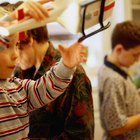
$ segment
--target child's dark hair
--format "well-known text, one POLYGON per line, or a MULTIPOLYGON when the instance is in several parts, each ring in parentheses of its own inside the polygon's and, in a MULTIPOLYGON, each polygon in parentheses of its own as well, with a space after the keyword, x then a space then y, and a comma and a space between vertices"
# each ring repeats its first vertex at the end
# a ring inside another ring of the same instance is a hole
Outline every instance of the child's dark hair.
POLYGON ((111 37, 111 41, 112 49, 114 49, 117 44, 122 44, 124 48, 125 49, 127 50, 137 46, 140 45, 140 26, 136 23, 133 21, 127 21, 120 23, 116 25, 114 29, 111 37))
POLYGON ((46 26, 42 26, 44 27, 41 27, 34 29, 26 31, 25 34, 26 34, 25 39, 20 41, 21 46, 22 45, 25 45, 29 43, 30 41, 31 36, 37 43, 44 43, 49 41, 48 31, 46 26))

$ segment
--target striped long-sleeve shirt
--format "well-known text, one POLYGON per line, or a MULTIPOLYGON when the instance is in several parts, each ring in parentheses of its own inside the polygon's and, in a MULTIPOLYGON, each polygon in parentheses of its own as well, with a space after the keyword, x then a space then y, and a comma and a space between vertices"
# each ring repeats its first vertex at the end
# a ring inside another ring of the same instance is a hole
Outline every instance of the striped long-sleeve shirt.
POLYGON ((73 74, 74 70, 69 69, 64 66, 61 61, 59 62, 57 66, 55 66, 48 72, 46 74, 36 81, 25 79, 26 80, 21 80, 17 78, 13 78, 8 80, 0 80, 0 140, 26 140, 29 130, 28 125, 29 127, 29 119, 28 114, 29 112, 46 104, 53 100, 58 96, 65 91, 66 88, 69 84, 72 77, 71 75, 73 74))

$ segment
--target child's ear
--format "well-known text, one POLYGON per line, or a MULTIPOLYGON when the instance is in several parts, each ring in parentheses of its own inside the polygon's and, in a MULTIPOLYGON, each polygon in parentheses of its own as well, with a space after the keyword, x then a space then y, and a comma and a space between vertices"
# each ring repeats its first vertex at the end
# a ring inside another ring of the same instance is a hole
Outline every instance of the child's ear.
POLYGON ((117 53, 121 53, 124 49, 123 45, 122 44, 118 44, 116 47, 116 51, 117 53))

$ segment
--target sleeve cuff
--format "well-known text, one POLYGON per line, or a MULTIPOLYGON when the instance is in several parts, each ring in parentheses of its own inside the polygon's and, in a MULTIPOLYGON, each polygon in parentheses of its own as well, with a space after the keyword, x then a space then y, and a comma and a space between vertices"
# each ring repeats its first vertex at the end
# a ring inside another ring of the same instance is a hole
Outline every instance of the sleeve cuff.
POLYGON ((66 78, 71 79, 72 79, 73 75, 74 71, 75 73, 76 67, 72 68, 69 68, 63 64, 62 59, 61 59, 57 65, 55 71, 56 76, 57 76, 61 78, 68 79, 66 78))

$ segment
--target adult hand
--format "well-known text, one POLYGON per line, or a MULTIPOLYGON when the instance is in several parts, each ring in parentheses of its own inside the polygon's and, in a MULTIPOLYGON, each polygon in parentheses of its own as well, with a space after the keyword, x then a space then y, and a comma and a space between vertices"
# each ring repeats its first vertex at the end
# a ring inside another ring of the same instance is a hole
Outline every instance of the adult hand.
POLYGON ((48 2, 51 0, 40 0, 40 4, 39 2, 36 2, 34 1, 28 0, 26 1, 18 7, 15 11, 10 14, 10 17, 14 19, 17 19, 18 17, 18 11, 19 9, 23 9, 24 10, 24 14, 26 18, 28 17, 33 18, 39 21, 42 20, 44 20, 47 16, 48 18, 48 10, 46 8, 41 5, 42 4, 46 2, 44 1, 48 2))

